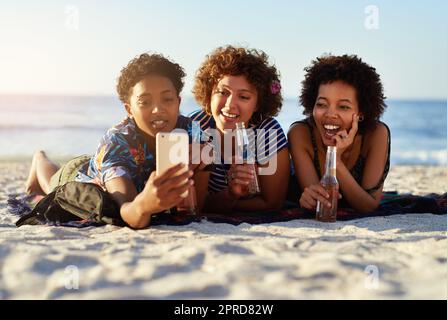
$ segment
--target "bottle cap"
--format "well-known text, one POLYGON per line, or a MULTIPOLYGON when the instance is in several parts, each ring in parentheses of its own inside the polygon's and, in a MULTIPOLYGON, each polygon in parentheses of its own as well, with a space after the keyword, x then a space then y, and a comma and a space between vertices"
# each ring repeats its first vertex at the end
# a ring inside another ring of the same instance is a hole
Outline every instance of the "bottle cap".
POLYGON ((245 123, 243 122, 237 122, 236 125, 236 129, 244 129, 245 127, 245 123))

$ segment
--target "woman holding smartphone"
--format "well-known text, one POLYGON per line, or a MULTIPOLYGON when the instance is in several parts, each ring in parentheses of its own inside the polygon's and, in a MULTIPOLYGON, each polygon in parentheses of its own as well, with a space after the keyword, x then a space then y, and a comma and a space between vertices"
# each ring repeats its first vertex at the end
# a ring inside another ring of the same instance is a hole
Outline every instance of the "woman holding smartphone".
POLYGON ((210 212, 255 211, 278 209, 282 206, 286 193, 289 174, 289 159, 287 139, 278 122, 273 118, 280 111, 282 104, 279 76, 275 66, 269 64, 267 55, 259 50, 229 46, 217 48, 207 57, 197 72, 193 92, 202 109, 190 114, 191 120, 200 122, 202 130, 218 137, 221 144, 214 143, 215 154, 219 154, 220 159, 216 159, 209 177, 208 192, 204 210, 210 212), (242 123, 249 129, 256 153, 256 167, 262 169, 257 172, 259 180, 260 193, 250 198, 246 186, 253 182, 254 176, 250 165, 233 162, 236 153, 233 147, 225 145, 225 135, 234 131, 237 123, 242 123), (229 158, 223 158, 226 154, 225 149, 230 151, 229 158))
POLYGON ((85 156, 74 159, 61 168, 48 159, 42 150, 34 155, 30 174, 27 183, 27 193, 32 194, 48 194, 57 186, 72 180, 97 184, 107 191, 120 206, 121 217, 132 228, 142 228, 148 226, 152 215, 176 206, 183 200, 182 195, 192 185, 202 179, 205 183, 196 183, 199 205, 204 202, 200 195, 200 185, 206 185, 207 175, 195 174, 180 164, 170 168, 158 175, 155 172, 156 148, 155 137, 158 132, 169 132, 178 127, 191 132, 191 120, 179 115, 180 93, 183 87, 185 74, 182 68, 161 55, 145 53, 130 61, 126 67, 122 69, 117 86, 117 91, 127 113, 127 117, 119 124, 108 130, 101 140, 94 156, 90 158, 85 156))

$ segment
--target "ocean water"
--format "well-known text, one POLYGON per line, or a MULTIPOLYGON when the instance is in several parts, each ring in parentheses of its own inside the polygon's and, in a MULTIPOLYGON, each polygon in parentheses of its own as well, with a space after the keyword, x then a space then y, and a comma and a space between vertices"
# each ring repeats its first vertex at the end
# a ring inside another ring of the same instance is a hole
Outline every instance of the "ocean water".
MULTIPOLYGON (((0 158, 30 158, 35 150, 44 149, 51 157, 67 157, 82 154, 93 154, 101 137, 107 129, 120 121, 125 115, 124 108, 116 97, 101 96, 87 97, 53 96, 32 96, 0 95, 0 158)), ((391 164, 447 165, 447 101, 415 101, 389 100, 387 109, 382 120, 387 123, 391 130, 392 139, 391 156, 391 164)), ((281 112, 277 119, 286 132, 291 123, 304 117, 302 113, 303 109, 298 104, 297 99, 286 99, 281 112)), ((183 97, 181 111, 184 115, 198 108, 192 97, 183 97)))

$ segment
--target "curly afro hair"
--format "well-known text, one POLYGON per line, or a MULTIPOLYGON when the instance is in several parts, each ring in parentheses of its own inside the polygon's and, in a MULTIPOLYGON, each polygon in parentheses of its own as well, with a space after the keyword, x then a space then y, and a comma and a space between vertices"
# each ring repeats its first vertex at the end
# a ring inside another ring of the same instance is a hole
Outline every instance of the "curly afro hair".
POLYGON ((359 123, 359 130, 363 133, 368 130, 374 128, 386 108, 385 99, 383 92, 383 87, 379 76, 376 72, 376 69, 367 64, 355 55, 344 55, 340 56, 324 55, 312 61, 311 65, 305 68, 306 74, 302 86, 300 98, 300 102, 304 109, 303 114, 313 120, 312 113, 317 98, 320 85, 334 82, 340 80, 352 86, 356 89, 357 99, 360 111, 364 116, 364 120, 359 123))
POLYGON ((184 81, 183 79, 186 75, 183 69, 179 64, 172 62, 160 54, 143 53, 130 61, 121 71, 116 88, 120 99, 124 103, 129 103, 129 99, 132 93, 132 88, 143 78, 148 75, 157 75, 169 78, 172 82, 179 96, 184 85, 184 81))
POLYGON ((256 126, 264 118, 276 116, 282 107, 282 96, 279 88, 279 75, 275 66, 268 63, 268 56, 262 51, 254 49, 250 49, 239 47, 227 46, 218 48, 208 55, 196 74, 195 82, 193 92, 196 100, 208 114, 211 114, 211 99, 212 93, 219 81, 226 75, 237 76, 244 75, 250 83, 256 87, 258 95, 258 110, 254 113, 250 122, 256 126), (277 86, 278 90, 272 90, 272 84, 277 86))

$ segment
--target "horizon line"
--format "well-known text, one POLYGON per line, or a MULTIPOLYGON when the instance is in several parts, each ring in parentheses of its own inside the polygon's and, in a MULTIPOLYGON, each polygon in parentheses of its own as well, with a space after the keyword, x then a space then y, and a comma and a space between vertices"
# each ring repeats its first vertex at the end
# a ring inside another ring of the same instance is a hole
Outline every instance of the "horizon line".
MULTIPOLYGON (((60 97, 93 98, 101 97, 110 98, 116 98, 118 101, 119 99, 118 95, 114 94, 96 93, 98 94, 84 93, 14 93, 0 92, 0 96, 12 96, 19 97, 17 96, 30 97, 60 97)), ((386 100, 393 101, 438 101, 443 102, 447 101, 447 96, 445 97, 386 97, 386 100)), ((297 100, 299 96, 283 96, 283 100, 297 100)), ((187 98, 194 99, 194 96, 190 94, 186 95, 179 94, 183 98, 187 98)))

